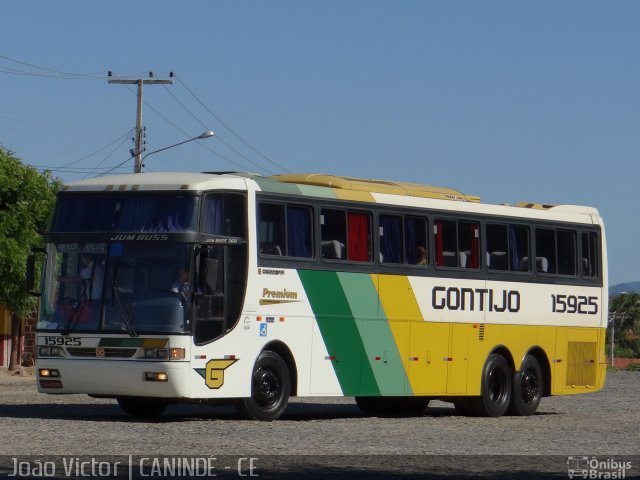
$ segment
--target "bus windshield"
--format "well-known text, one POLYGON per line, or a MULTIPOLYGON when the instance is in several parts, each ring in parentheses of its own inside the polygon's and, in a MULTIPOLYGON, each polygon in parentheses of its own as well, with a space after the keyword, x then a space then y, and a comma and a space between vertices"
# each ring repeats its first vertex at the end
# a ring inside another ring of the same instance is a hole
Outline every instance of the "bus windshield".
POLYGON ((170 193, 123 193, 119 192, 94 194, 82 193, 61 193, 57 200, 50 231, 57 232, 194 232, 197 226, 197 197, 170 193))
POLYGON ((108 243, 49 244, 47 266, 44 278, 42 307, 37 329, 65 332, 109 332, 128 333, 132 336, 142 333, 186 333, 191 331, 190 316, 192 286, 191 259, 192 246, 180 243, 126 242, 108 243))

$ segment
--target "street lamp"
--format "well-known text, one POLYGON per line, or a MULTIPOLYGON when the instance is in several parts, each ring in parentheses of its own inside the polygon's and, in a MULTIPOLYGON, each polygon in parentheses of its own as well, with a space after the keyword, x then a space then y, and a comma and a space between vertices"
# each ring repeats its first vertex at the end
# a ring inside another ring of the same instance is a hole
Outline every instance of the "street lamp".
POLYGON ((153 154, 175 147, 195 140, 206 139, 211 137, 215 135, 214 131, 209 130, 204 132, 200 135, 172 145, 150 152, 144 155, 140 160, 140 162, 135 164, 134 169, 134 173, 141 173, 144 166, 143 162, 145 158, 153 154))

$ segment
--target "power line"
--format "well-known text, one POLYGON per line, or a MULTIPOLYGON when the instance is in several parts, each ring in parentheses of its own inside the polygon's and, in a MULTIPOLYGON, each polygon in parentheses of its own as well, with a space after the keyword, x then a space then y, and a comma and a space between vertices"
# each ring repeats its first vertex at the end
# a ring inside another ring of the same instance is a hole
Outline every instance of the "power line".
POLYGON ((206 130, 209 130, 209 127, 203 122, 180 101, 166 86, 164 86, 164 90, 197 122, 206 130))
POLYGON ((84 174, 94 169, 94 167, 83 167, 61 168, 53 166, 43 165, 30 165, 31 167, 36 169, 40 171, 48 171, 62 173, 71 173, 84 174))
MULTIPOLYGON (((103 80, 109 77, 109 83, 137 83, 139 91, 138 96, 139 111, 136 126, 136 146, 134 150, 137 166, 142 152, 141 143, 142 136, 141 127, 142 83, 151 84, 173 83, 169 80, 164 81, 155 79, 145 80, 140 79, 134 80, 127 80, 122 77, 116 78, 109 72, 106 78, 102 72, 88 73, 75 73, 47 67, 5 56, 0 54, 0 59, 32 69, 18 68, 6 65, 0 65, 0 73, 14 75, 71 80, 103 80)), ((209 114, 242 143, 270 163, 283 171, 290 172, 290 171, 270 158, 250 144, 205 105, 182 80, 178 78, 179 82, 187 91, 209 114)), ((218 135, 217 137, 223 145, 258 169, 270 173, 274 172, 255 162, 239 151, 218 135)), ((192 112, 172 93, 165 87, 168 92, 183 109, 195 120, 207 130, 207 125, 192 112)), ((202 144, 200 145, 205 149, 224 160, 243 169, 247 167, 202 144)), ((88 155, 57 168, 63 169, 100 152, 122 138, 118 137, 115 141, 88 155)), ((187 137, 189 135, 147 103, 144 102, 150 109, 187 137)), ((119 168, 119 165, 113 168, 119 168)))
POLYGON ((85 80, 100 80, 105 78, 104 74, 100 75, 98 74, 102 72, 86 74, 67 72, 59 70, 48 68, 11 58, 6 56, 0 55, 0 58, 17 64, 27 66, 31 68, 49 73, 44 73, 30 72, 26 70, 20 70, 5 66, 3 66, 0 72, 19 75, 64 79, 85 80))
POLYGON ((87 178, 91 173, 93 173, 107 160, 119 149, 126 140, 131 131, 130 130, 124 137, 118 145, 102 160, 94 167, 94 169, 87 173, 83 178, 87 178))
POLYGON ((121 135, 114 140, 105 145, 97 150, 78 159, 63 165, 57 168, 63 168, 68 167, 88 158, 108 148, 112 145, 121 140, 120 146, 125 139, 132 133, 133 129, 132 129, 128 131, 123 135, 121 135))
MULTIPOLYGON (((198 143, 198 145, 221 158, 243 170, 250 170, 246 166, 241 164, 237 162, 201 143, 198 143)), ((157 115, 180 132, 186 137, 191 136, 185 131, 179 127, 156 109, 146 101, 144 101, 144 105, 148 107, 151 110, 157 115)), ((265 169, 257 164, 258 168, 265 169)))
POLYGON ((104 176, 121 167, 126 163, 130 161, 133 157, 131 157, 113 167, 108 170, 105 171, 98 175, 100 178, 100 176, 104 176))
MULTIPOLYGON (((228 143, 218 134, 216 136, 219 141, 228 148, 235 153, 256 167, 269 173, 273 174, 274 172, 267 168, 255 162, 236 149, 228 143)), ((208 131, 209 127, 203 122, 192 112, 171 92, 165 87, 165 89, 184 110, 195 120, 208 131)))
POLYGON ((267 156, 263 153, 251 145, 244 139, 240 136, 220 118, 207 107, 188 87, 178 76, 174 74, 174 77, 200 105, 211 115, 225 128, 234 136, 244 144, 263 158, 275 166, 288 173, 292 173, 291 171, 274 161, 267 156))
MULTIPOLYGON (((53 172, 66 173, 72 173, 85 174, 85 178, 96 171, 98 167, 113 155, 117 151, 132 132, 134 130, 132 129, 120 136, 113 141, 95 151, 69 163, 59 166, 37 165, 32 165, 33 167, 43 171, 48 170, 53 172), (81 167, 77 166, 70 168, 73 165, 92 156, 97 154, 118 142, 120 142, 108 155, 95 166, 91 167, 81 167)), ((113 171, 122 166, 125 162, 130 160, 130 158, 120 164, 110 168, 109 172, 113 171)))
MULTIPOLYGON (((236 149, 228 143, 218 134, 216 136, 219 141, 228 148, 235 153, 256 167, 267 172, 272 174, 276 173, 267 168, 266 168, 252 160, 236 149)), ((165 87, 165 89, 184 110, 206 130, 209 130, 209 127, 203 122, 181 102, 169 89, 165 87)))

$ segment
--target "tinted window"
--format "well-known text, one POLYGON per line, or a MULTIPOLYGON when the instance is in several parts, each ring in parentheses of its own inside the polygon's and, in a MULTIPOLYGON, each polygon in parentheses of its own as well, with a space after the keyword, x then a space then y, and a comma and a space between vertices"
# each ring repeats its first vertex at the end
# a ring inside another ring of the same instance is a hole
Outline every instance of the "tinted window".
POLYGON ((261 203, 258 210, 258 237, 260 254, 265 255, 300 257, 308 258, 313 256, 312 239, 312 209, 305 206, 261 203))
POLYGON ((441 267, 478 268, 479 264, 479 252, 478 247, 479 233, 478 224, 474 222, 446 220, 437 219, 434 225, 434 238, 436 254, 436 266, 441 267))
POLYGON ((59 195, 50 228, 52 232, 190 232, 196 231, 197 197, 172 194, 121 194, 117 193, 107 194, 73 194, 59 195))
POLYGON ((371 218, 369 213, 334 209, 322 209, 320 218, 321 228, 321 244, 322 258, 329 259, 348 260, 358 262, 371 261, 371 218))
POLYGON ((244 196, 235 194, 210 194, 205 197, 202 216, 202 229, 203 233, 228 236, 240 237, 245 238, 245 224, 246 212, 244 196))
POLYGON ((593 232, 589 232, 587 233, 582 233, 582 273, 584 277, 598 277, 598 260, 597 235, 593 232))
POLYGON ((528 271, 529 267, 529 236, 527 227, 514 225, 509 225, 487 224, 486 231, 486 256, 487 268, 491 270, 504 271, 528 271))

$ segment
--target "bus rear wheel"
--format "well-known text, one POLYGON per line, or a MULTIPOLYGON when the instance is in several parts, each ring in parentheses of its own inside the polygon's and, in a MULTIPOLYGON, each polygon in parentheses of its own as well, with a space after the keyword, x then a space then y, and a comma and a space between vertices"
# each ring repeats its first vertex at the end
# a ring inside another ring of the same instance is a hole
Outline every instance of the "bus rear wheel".
POLYGON ((505 414, 510 404, 512 391, 512 372, 510 367, 505 358, 498 354, 491 354, 488 358, 483 369, 481 389, 481 396, 470 398, 470 404, 472 408, 478 415, 488 417, 498 417, 505 414))
POLYGON ((537 409, 541 400, 543 388, 543 377, 541 368, 536 358, 532 355, 526 355, 523 360, 522 365, 519 372, 514 375, 512 396, 508 411, 511 415, 526 416, 532 415, 537 409))
POLYGON ((139 397, 118 397, 117 400, 118 404, 122 410, 130 416, 144 418, 153 418, 159 416, 164 411, 168 404, 166 401, 149 398, 139 397))
POLYGON ((278 354, 270 351, 264 351, 259 356, 255 363, 252 376, 251 397, 239 399, 236 405, 239 414, 245 418, 266 421, 272 421, 278 419, 284 412, 287 406, 291 388, 289 371, 286 364, 278 354))

